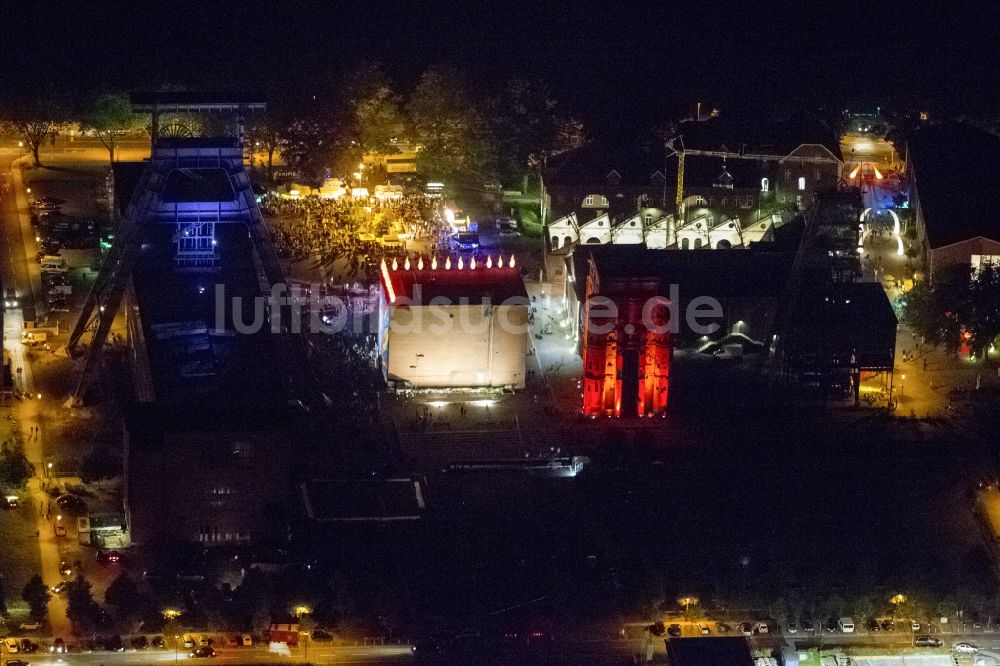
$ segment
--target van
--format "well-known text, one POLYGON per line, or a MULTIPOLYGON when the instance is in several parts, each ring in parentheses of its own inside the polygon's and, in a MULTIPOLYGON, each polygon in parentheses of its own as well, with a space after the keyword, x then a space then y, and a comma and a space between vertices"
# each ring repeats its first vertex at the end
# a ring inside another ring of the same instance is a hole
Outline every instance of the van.
POLYGON ((840 630, 844 633, 854 633, 855 629, 855 626, 852 618, 848 617, 841 617, 838 622, 838 626, 840 630))
POLYGON ((42 272, 60 273, 64 273, 68 271, 68 267, 64 257, 57 255, 47 255, 42 258, 40 267, 42 272))

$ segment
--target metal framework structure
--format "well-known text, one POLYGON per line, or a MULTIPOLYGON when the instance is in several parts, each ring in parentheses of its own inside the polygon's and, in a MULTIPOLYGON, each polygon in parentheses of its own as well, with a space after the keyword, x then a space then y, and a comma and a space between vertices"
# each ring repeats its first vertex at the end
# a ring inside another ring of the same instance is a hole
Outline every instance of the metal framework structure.
POLYGON ((236 98, 220 101, 184 93, 160 93, 133 96, 133 106, 137 112, 151 112, 153 130, 152 157, 140 180, 115 234, 112 246, 103 261, 98 277, 85 302, 80 316, 71 333, 67 346, 71 354, 77 350, 86 332, 92 330, 92 339, 82 374, 73 401, 79 404, 97 371, 112 323, 131 284, 132 273, 142 245, 156 225, 167 224, 175 226, 175 268, 184 271, 213 271, 219 266, 215 228, 217 224, 238 223, 248 226, 253 243, 257 279, 262 293, 269 292, 271 284, 283 281, 283 274, 255 198, 243 161, 243 142, 245 118, 248 111, 264 109, 264 103, 236 98), (160 113, 225 112, 234 116, 234 136, 218 138, 165 137, 158 134, 160 113), (226 196, 177 198, 165 196, 168 180, 179 176, 197 181, 208 179, 226 196))

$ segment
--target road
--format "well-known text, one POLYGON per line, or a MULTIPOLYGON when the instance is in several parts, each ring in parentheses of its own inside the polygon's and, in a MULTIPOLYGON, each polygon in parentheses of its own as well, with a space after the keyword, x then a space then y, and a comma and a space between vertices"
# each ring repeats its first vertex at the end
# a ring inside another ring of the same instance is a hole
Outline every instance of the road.
MULTIPOLYGON (((42 291, 38 266, 28 262, 28 256, 35 253, 26 196, 19 166, 19 155, 0 155, 0 169, 4 175, 2 187, 4 196, 0 205, 0 251, 4 252, 0 265, 0 274, 5 290, 15 289, 21 306, 4 312, 4 347, 10 355, 16 393, 22 396, 15 399, 12 411, 23 435, 25 454, 39 474, 29 482, 29 493, 33 506, 38 507, 37 520, 42 580, 50 586, 62 579, 59 570, 60 559, 59 546, 52 521, 47 520, 41 508, 51 499, 42 488, 45 466, 43 442, 44 434, 41 430, 40 418, 44 396, 40 399, 34 384, 31 365, 25 357, 25 350, 19 339, 23 321, 36 318, 36 296, 42 291)), ((54 596, 48 607, 50 624, 57 635, 68 631, 64 599, 54 596)))
MULTIPOLYGON (((21 657, 33 666, 49 664, 78 664, 82 665, 99 664, 110 666, 117 664, 144 664, 182 662, 198 663, 202 660, 189 658, 187 649, 179 651, 150 649, 141 651, 132 650, 120 653, 98 652, 87 654, 72 654, 54 655, 37 653, 29 655, 7 655, 8 659, 21 657)), ((352 647, 312 646, 308 652, 308 662, 318 664, 357 664, 394 663, 413 660, 410 646, 392 646, 352 647)), ((262 664, 285 663, 292 661, 304 661, 305 657, 301 648, 294 649, 290 656, 255 647, 217 650, 217 656, 211 660, 205 659, 205 663, 241 664, 246 663, 262 664)))

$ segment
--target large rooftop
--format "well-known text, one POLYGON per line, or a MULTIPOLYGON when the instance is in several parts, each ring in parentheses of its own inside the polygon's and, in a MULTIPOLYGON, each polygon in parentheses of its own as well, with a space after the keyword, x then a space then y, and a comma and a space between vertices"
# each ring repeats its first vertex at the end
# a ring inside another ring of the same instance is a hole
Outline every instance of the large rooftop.
POLYGON ((681 140, 680 144, 686 149, 694 149, 727 152, 738 152, 785 156, 804 144, 815 144, 825 146, 835 158, 842 159, 839 142, 836 133, 818 119, 803 117, 789 120, 743 120, 718 118, 704 121, 688 121, 680 124, 677 133, 681 140))
POLYGON ((574 258, 578 287, 584 283, 582 277, 588 273, 587 263, 592 260, 600 277, 602 289, 614 280, 645 278, 656 278, 661 285, 678 285, 683 298, 705 295, 721 298, 730 297, 776 297, 782 292, 788 280, 794 256, 791 252, 772 252, 760 250, 709 251, 651 250, 642 245, 601 245, 597 246, 580 246, 574 254, 574 258))
POLYGON ((667 641, 667 648, 669 663, 673 666, 752 666, 754 662, 748 640, 742 637, 696 637, 690 638, 671 639, 667 641))
POLYGON ((926 227, 927 239, 933 249, 981 236, 1000 242, 1000 220, 995 212, 1000 190, 1000 136, 957 122, 947 122, 919 130, 908 137, 908 157, 912 174, 915 181, 926 227))
POLYGON ((244 225, 230 224, 216 227, 221 266, 218 273, 175 272, 173 262, 175 228, 171 225, 157 225, 152 229, 150 242, 144 245, 133 275, 140 307, 143 330, 158 401, 168 405, 210 405, 214 410, 224 405, 256 405, 262 408, 280 404, 281 387, 270 333, 266 327, 255 333, 236 333, 233 325, 234 297, 241 297, 241 316, 246 323, 253 321, 254 299, 259 291, 249 238, 244 225), (224 321, 217 322, 217 300, 221 300, 224 321))

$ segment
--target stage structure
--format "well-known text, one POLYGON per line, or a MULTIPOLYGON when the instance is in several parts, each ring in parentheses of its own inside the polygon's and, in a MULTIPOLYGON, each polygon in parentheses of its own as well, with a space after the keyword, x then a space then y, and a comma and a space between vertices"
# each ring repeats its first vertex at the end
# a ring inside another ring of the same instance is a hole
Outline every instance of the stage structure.
MULTIPOLYGON (((213 272, 219 270, 219 249, 215 231, 219 224, 246 224, 252 243, 256 277, 262 294, 269 294, 271 285, 285 279, 258 206, 244 162, 244 131, 248 113, 266 108, 255 96, 177 92, 132 94, 133 111, 151 114, 152 151, 150 159, 119 224, 96 281, 85 302, 66 348, 74 354, 88 330, 93 333, 84 369, 73 400, 79 404, 96 372, 113 322, 131 282, 133 270, 151 230, 160 225, 173 226, 174 270, 184 272, 213 272), (163 114, 222 114, 229 122, 227 129, 215 132, 223 136, 191 137, 189 132, 177 132, 173 124, 160 126, 163 114)), ((284 345, 277 345, 280 357, 284 345)))

